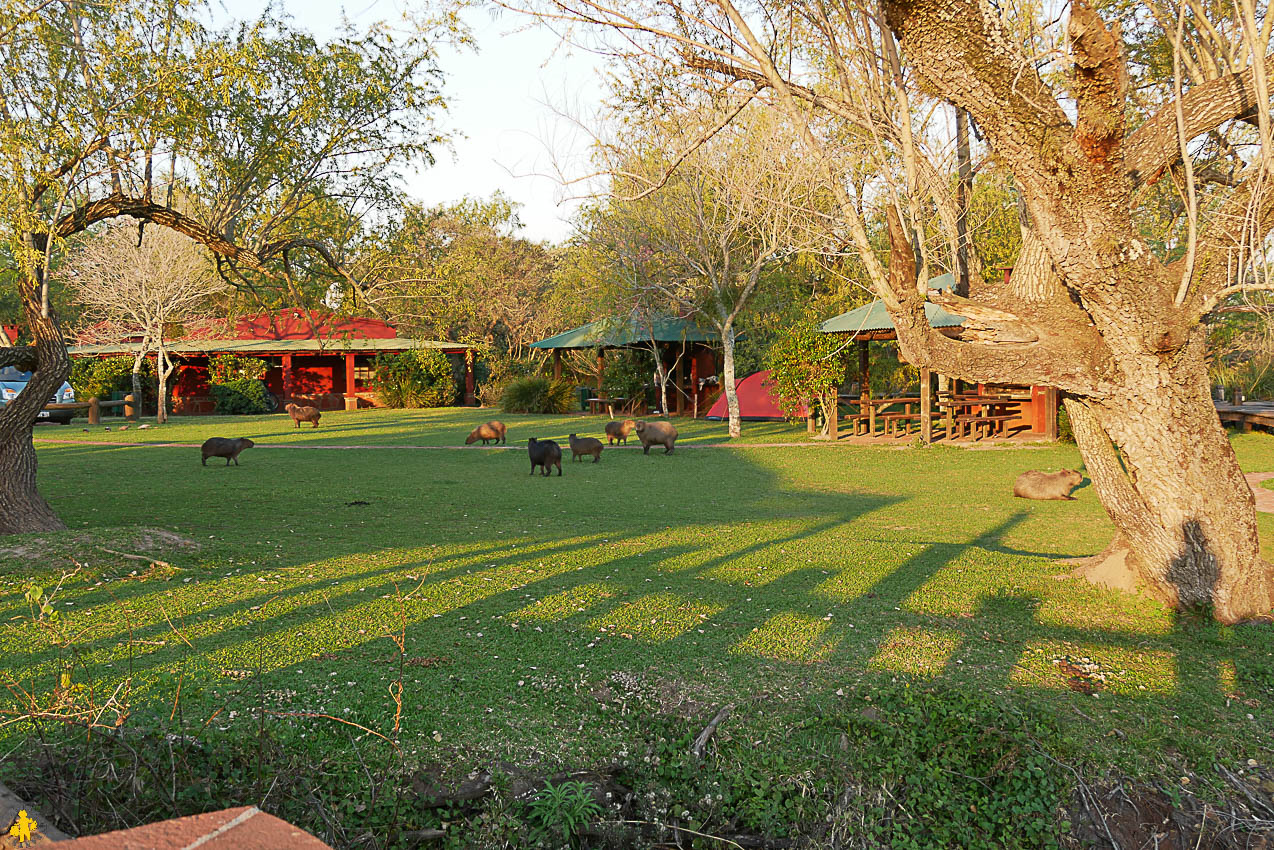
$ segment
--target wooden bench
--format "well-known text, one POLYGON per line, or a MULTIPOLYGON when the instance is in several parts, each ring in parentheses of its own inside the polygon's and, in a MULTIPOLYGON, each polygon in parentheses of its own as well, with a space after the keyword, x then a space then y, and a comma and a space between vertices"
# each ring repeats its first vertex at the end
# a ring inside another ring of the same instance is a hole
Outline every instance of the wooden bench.
POLYGON ((880 413, 876 415, 876 419, 884 422, 883 436, 908 436, 912 431, 912 422, 919 424, 921 418, 920 413, 894 412, 892 413, 880 413), (902 431, 898 427, 902 425, 902 431))
POLYGON ((984 415, 968 415, 958 416, 954 418, 957 437, 972 436, 976 440, 992 436, 996 433, 1003 433, 1006 423, 1020 418, 1018 414, 984 415))

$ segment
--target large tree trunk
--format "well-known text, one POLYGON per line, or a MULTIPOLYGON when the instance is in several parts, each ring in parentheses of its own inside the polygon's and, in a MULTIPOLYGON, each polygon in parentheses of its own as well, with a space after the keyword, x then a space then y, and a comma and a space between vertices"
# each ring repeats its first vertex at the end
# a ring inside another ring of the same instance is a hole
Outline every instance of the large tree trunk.
POLYGON ((38 281, 27 279, 20 284, 27 326, 34 339, 36 360, 31 381, 16 398, 0 410, 0 534, 24 533, 65 529, 65 525, 38 491, 36 478, 37 460, 32 438, 39 412, 70 374, 70 360, 56 320, 51 316, 41 315, 38 281))
POLYGON ((1230 623, 1269 613, 1274 606, 1274 565, 1261 560, 1253 497, 1209 396, 1200 339, 1186 348, 1173 364, 1149 356, 1121 364, 1128 379, 1124 394, 1112 400, 1066 399, 1067 410, 1093 485, 1119 533, 1110 547, 1080 571, 1090 578, 1123 587, 1135 585, 1173 608, 1211 608, 1217 620, 1230 623))
POLYGON ((741 437, 741 417, 736 385, 735 366, 735 336, 732 323, 728 323, 720 328, 723 347, 723 390, 726 397, 729 420, 728 433, 731 438, 741 437))
POLYGON ((161 332, 158 343, 156 363, 157 379, 157 423, 162 424, 166 423, 168 418, 167 403, 167 382, 174 369, 166 349, 161 332))

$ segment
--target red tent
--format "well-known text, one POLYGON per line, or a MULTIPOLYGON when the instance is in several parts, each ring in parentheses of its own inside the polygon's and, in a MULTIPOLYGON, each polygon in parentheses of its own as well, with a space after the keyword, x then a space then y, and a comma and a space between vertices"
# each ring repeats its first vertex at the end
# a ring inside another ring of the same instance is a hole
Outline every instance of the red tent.
MULTIPOLYGON (((754 373, 736 384, 736 389, 739 401, 741 418, 747 420, 780 420, 785 418, 775 398, 771 393, 771 386, 769 382, 770 370, 764 370, 754 373)), ((728 418, 726 397, 722 392, 707 414, 708 419, 723 420, 728 418)), ((799 415, 805 416, 806 412, 803 406, 799 415)))

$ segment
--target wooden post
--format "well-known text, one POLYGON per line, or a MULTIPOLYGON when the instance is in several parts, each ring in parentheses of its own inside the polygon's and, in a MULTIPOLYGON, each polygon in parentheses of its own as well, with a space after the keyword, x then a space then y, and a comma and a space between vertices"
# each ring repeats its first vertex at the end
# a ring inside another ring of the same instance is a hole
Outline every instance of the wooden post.
POLYGON ((921 435, 924 442, 927 446, 932 443, 932 398, 931 375, 929 368, 920 368, 920 397, 921 435))
POLYGON ((465 373, 465 387, 464 404, 467 406, 474 406, 476 402, 475 387, 474 353, 472 348, 466 348, 464 353, 465 373))
POLYGON ((1058 409, 1060 403, 1058 389, 1049 386, 1046 391, 1045 426, 1045 435, 1046 439, 1055 441, 1059 438, 1058 409))
POLYGON ((95 396, 89 399, 88 416, 88 425, 100 425, 100 400, 95 396))
POLYGON ((553 349, 553 373, 554 381, 560 381, 562 376, 562 364, 561 349, 553 349))
POLYGON ((282 359, 283 403, 290 403, 293 399, 293 358, 291 354, 283 354, 282 359))
POLYGON ((683 416, 685 411, 685 373, 686 369, 684 351, 682 357, 678 360, 675 378, 677 409, 677 416, 683 416))
POLYGON ((860 339, 857 344, 859 359, 860 393, 860 413, 868 413, 868 434, 874 437, 875 429, 875 411, 874 406, 870 405, 870 379, 868 345, 867 341, 860 339))
POLYGON ((692 356, 690 368, 691 375, 690 380, 690 390, 693 403, 692 406, 692 418, 697 418, 699 388, 698 379, 698 360, 692 350, 692 356))
POLYGON ((135 399, 133 394, 130 393, 125 396, 124 415, 130 421, 136 421, 138 413, 137 408, 138 404, 135 399))
POLYGON ((352 353, 345 353, 345 383, 344 406, 347 411, 357 410, 358 404, 358 398, 356 392, 355 365, 355 355, 352 353))
POLYGON ((598 398, 602 397, 604 365, 604 349, 600 348, 597 350, 596 373, 596 393, 598 398))

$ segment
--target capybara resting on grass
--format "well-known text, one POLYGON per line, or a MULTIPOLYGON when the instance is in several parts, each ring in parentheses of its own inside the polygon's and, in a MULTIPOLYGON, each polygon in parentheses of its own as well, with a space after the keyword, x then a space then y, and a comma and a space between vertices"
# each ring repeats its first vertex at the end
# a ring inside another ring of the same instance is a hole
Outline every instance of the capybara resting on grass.
POLYGON ((599 462, 603 447, 600 440, 590 437, 579 438, 574 434, 569 434, 568 440, 572 453, 572 460, 591 455, 594 459, 594 463, 599 462))
POLYGON ((562 475, 561 461, 562 453, 559 445, 554 440, 539 440, 531 437, 528 442, 528 448, 531 465, 531 474, 534 474, 537 466, 542 467, 544 477, 550 476, 550 466, 557 466, 558 476, 562 475))
POLYGON ((247 438, 229 438, 213 437, 205 441, 201 447, 201 465, 206 466, 206 460, 210 457, 226 457, 226 466, 230 465, 231 459, 238 466, 238 455, 244 450, 254 446, 253 441, 247 438))
POLYGON ((480 439, 485 447, 489 441, 495 441, 498 445, 502 442, 507 444, 506 435, 506 426, 500 421, 490 421, 475 428, 464 441, 469 446, 480 439))
POLYGON ((647 422, 643 420, 636 420, 634 428, 643 447, 644 454, 648 454, 651 445, 663 445, 666 449, 665 454, 672 453, 678 434, 677 430, 671 423, 662 421, 647 422))
POLYGON ((617 441, 626 444, 627 438, 634 430, 636 423, 631 419, 621 421, 617 420, 613 420, 607 423, 605 427, 605 432, 608 439, 608 443, 613 445, 617 441))
POLYGON ((1076 500, 1068 494, 1083 481, 1083 475, 1075 470, 1064 469, 1055 473, 1046 473, 1035 470, 1025 472, 1016 479, 1013 490, 1014 496, 1033 500, 1076 500))
POLYGON ((299 406, 290 402, 285 409, 294 421, 294 427, 299 428, 300 422, 311 422, 316 429, 322 414, 317 408, 306 406, 299 406))

